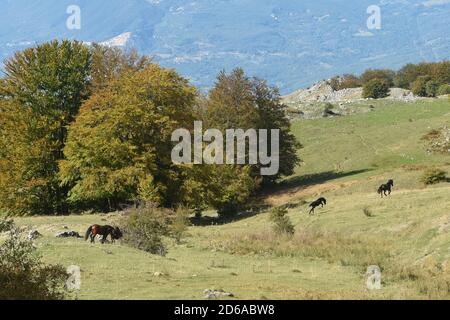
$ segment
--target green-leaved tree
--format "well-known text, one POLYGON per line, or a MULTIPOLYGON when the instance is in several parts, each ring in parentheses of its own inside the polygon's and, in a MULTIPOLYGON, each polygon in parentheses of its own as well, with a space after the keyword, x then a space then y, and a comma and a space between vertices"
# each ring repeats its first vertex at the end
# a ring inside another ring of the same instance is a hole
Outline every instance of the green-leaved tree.
POLYGON ((125 74, 105 88, 99 91, 83 104, 75 122, 70 126, 67 144, 64 150, 67 159, 61 162, 60 178, 64 187, 70 188, 69 199, 72 203, 93 203, 104 209, 114 209, 122 202, 133 200, 142 200, 167 205, 179 202, 181 195, 179 191, 181 170, 171 162, 171 134, 175 129, 193 126, 192 111, 196 95, 196 89, 188 84, 187 80, 179 76, 175 71, 162 68, 155 64, 150 64, 142 70, 125 74))
POLYGON ((67 212, 66 197, 68 189, 60 185, 57 178, 58 162, 63 159, 63 150, 67 134, 66 127, 75 117, 83 100, 89 96, 91 55, 88 48, 76 41, 59 41, 55 40, 17 53, 5 62, 4 76, 0 84, 0 130, 1 142, 0 163, 0 209, 13 214, 47 214, 67 212))

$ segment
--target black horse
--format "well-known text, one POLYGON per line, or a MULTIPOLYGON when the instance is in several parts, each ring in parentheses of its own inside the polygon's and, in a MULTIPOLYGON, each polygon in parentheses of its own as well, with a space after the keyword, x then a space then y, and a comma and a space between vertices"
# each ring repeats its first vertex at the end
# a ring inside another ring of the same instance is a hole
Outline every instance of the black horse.
POLYGON ((95 238, 98 234, 102 236, 101 243, 103 244, 106 240, 109 235, 111 236, 111 240, 114 244, 115 240, 116 240, 120 239, 123 235, 121 231, 118 227, 113 227, 108 225, 104 226, 96 225, 91 225, 87 230, 85 234, 85 242, 90 236, 91 242, 91 243, 95 243, 95 238))
POLYGON ((391 178, 386 184, 382 184, 379 188, 377 192, 381 195, 381 197, 390 195, 392 190, 393 185, 394 187, 394 182, 391 178))
POLYGON ((323 206, 322 207, 327 204, 327 202, 325 198, 322 197, 318 199, 310 204, 311 209, 309 213, 310 214, 314 213, 315 208, 319 206, 323 206))

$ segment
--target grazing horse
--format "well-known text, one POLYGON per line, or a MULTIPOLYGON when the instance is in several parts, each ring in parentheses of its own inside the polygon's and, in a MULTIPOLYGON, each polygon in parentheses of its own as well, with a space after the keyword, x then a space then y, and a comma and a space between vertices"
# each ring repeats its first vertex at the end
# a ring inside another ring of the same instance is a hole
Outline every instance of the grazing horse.
POLYGON ((325 198, 322 197, 318 199, 310 204, 311 209, 309 213, 310 214, 314 213, 315 208, 321 205, 322 207, 327 204, 327 202, 325 198))
POLYGON ((85 241, 90 237, 91 240, 91 244, 95 242, 95 238, 98 234, 99 235, 103 236, 101 240, 100 240, 102 244, 105 242, 109 234, 111 236, 111 240, 114 244, 115 240, 116 240, 120 239, 123 235, 121 231, 118 227, 113 227, 108 225, 104 226, 96 225, 91 225, 87 230, 84 237, 85 241))
POLYGON ((391 178, 386 184, 382 184, 379 188, 377 192, 381 195, 381 197, 390 195, 391 194, 391 190, 394 185, 394 182, 391 178))

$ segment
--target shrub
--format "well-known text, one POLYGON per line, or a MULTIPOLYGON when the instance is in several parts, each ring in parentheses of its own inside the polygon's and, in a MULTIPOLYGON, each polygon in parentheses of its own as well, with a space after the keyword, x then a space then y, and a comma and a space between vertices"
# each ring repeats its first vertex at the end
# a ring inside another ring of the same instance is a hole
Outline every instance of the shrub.
POLYGON ((362 83, 359 77, 356 76, 351 74, 345 74, 345 75, 332 78, 329 83, 333 90, 336 91, 351 88, 357 88, 362 86, 362 83))
POLYGON ((366 98, 370 98, 377 99, 387 97, 389 94, 390 89, 389 88, 389 84, 386 80, 380 79, 373 79, 364 84, 363 89, 363 97, 366 98))
POLYGON ((179 244, 188 229, 190 212, 187 209, 181 208, 174 210, 159 208, 155 204, 149 203, 143 203, 137 208, 129 209, 120 224, 124 232, 123 242, 133 247, 153 254, 158 254, 164 256, 167 252, 167 247, 164 240, 165 237, 173 238, 179 244))
POLYGON ((427 185, 437 184, 438 183, 447 181, 447 172, 443 170, 434 168, 436 169, 430 169, 426 171, 425 172, 421 178, 421 182, 427 185))
POLYGON ((167 253, 167 249, 162 237, 169 234, 169 228, 171 211, 166 209, 160 209, 151 204, 144 204, 138 208, 131 209, 123 220, 121 224, 124 234, 123 241, 132 247, 154 254, 158 254, 163 256, 167 253))
POLYGON ((432 79, 428 76, 419 76, 411 85, 411 90, 415 96, 427 97, 427 83, 432 79))
POLYGON ((68 277, 68 275, 63 267, 59 265, 44 265, 37 254, 32 242, 24 238, 24 234, 14 224, 11 220, 4 220, 0 222, 0 232, 8 231, 7 239, 0 245, 0 300, 51 300, 64 299, 66 292, 65 283, 68 277))
POLYGON ((333 110, 334 108, 335 110, 335 105, 334 105, 331 103, 326 103, 324 109, 325 112, 329 112, 333 110))
POLYGON ((295 233, 295 229, 294 226, 287 215, 287 209, 282 207, 278 207, 273 209, 270 213, 270 215, 269 219, 274 223, 273 228, 274 232, 277 234, 293 235, 295 233))
POLYGON ((13 220, 9 219, 1 219, 0 222, 0 233, 9 231, 14 227, 14 223, 13 220))
POLYGON ((426 94, 429 97, 436 97, 438 92, 439 87, 439 83, 438 83, 435 81, 431 80, 427 82, 425 86, 426 94))
POLYGON ((170 234, 175 240, 177 244, 179 244, 186 233, 190 222, 189 221, 189 217, 190 213, 187 209, 181 208, 180 208, 176 210, 171 223, 170 228, 170 234))
POLYGON ((450 85, 448 84, 444 84, 440 86, 439 87, 439 88, 437 92, 437 95, 450 95, 450 85))
POLYGON ((432 141, 439 138, 441 134, 441 130, 435 129, 433 129, 430 131, 421 138, 422 140, 431 141, 432 141))
POLYGON ((368 217, 372 217, 374 216, 372 212, 368 207, 364 207, 363 210, 364 215, 368 217))
POLYGON ((365 84, 374 79, 381 79, 386 80, 390 87, 394 87, 394 83, 395 71, 387 69, 368 69, 362 74, 360 78, 363 84, 365 84))

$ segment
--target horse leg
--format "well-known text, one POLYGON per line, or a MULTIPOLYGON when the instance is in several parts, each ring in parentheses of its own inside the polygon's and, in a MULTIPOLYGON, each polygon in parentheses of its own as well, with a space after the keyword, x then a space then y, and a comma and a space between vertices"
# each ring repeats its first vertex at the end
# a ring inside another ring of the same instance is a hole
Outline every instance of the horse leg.
POLYGON ((94 234, 91 233, 90 235, 91 243, 95 243, 95 238, 94 234))

